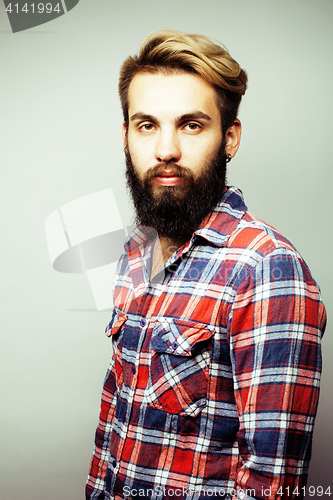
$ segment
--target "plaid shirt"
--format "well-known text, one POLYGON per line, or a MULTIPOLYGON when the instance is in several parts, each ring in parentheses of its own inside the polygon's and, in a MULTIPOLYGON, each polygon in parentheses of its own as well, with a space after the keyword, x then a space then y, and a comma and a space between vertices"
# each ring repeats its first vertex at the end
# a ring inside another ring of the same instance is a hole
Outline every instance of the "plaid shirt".
POLYGON ((190 241, 175 252, 158 275, 149 279, 153 236, 151 231, 137 228, 125 244, 125 252, 118 264, 114 295, 114 310, 107 332, 113 342, 113 357, 104 382, 100 417, 86 490, 87 499, 116 499, 140 497, 159 499, 173 497, 189 500, 219 497, 245 499, 303 498, 310 456, 312 435, 318 399, 321 367, 320 340, 325 327, 326 317, 319 290, 302 258, 288 240, 270 226, 248 213, 240 191, 230 187, 211 215, 205 219, 190 241))

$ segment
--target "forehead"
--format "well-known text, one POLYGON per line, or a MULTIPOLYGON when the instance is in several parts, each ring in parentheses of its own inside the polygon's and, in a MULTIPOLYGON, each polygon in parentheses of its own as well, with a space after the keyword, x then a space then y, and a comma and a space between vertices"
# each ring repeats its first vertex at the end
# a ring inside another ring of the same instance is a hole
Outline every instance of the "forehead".
POLYGON ((140 112, 151 114, 157 117, 160 115, 164 117, 170 116, 179 116, 190 112, 201 111, 219 118, 219 110, 217 105, 216 94, 214 87, 200 76, 195 74, 186 73, 174 74, 164 74, 140 73, 135 75, 129 87, 128 97, 129 109, 129 119, 134 114, 140 112))

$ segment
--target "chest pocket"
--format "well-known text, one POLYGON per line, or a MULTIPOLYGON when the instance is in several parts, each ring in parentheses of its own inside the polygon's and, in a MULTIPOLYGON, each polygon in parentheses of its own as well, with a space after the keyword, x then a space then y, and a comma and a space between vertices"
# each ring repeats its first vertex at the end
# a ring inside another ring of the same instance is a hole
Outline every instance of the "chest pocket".
POLYGON ((168 413, 194 417, 198 415, 206 404, 209 370, 211 343, 211 338, 214 332, 208 329, 206 325, 194 322, 161 318, 156 320, 152 334, 151 343, 152 347, 147 392, 147 398, 150 405, 168 413))
POLYGON ((105 330, 105 334, 109 337, 113 336, 112 337, 112 339, 115 339, 120 330, 122 326, 126 321, 127 317, 124 313, 115 309, 114 309, 112 318, 105 330))
POLYGON ((127 316, 122 312, 116 309, 114 309, 111 321, 108 325, 105 330, 105 334, 112 339, 112 371, 108 370, 107 377, 114 376, 117 389, 118 393, 119 393, 123 385, 122 351, 123 331, 124 330, 123 326, 127 320, 127 316))

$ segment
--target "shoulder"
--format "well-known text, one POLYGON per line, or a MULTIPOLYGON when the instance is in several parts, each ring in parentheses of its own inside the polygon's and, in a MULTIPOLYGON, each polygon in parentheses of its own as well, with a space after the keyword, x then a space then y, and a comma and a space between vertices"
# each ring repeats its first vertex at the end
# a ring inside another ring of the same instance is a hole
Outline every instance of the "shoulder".
POLYGON ((312 276, 309 268, 299 252, 289 240, 275 228, 246 210, 244 210, 237 223, 229 235, 225 245, 227 259, 234 262, 233 285, 240 290, 259 283, 264 284, 272 283, 277 284, 276 279, 289 282, 289 286, 294 287, 302 281, 302 286, 306 283, 318 295, 320 289, 312 276))
POLYGON ((264 258, 264 257, 277 250, 287 250, 298 258, 302 259, 299 253, 289 240, 280 233, 277 229, 258 218, 249 212, 246 211, 230 235, 227 242, 227 247, 242 249, 249 251, 253 251, 264 258))

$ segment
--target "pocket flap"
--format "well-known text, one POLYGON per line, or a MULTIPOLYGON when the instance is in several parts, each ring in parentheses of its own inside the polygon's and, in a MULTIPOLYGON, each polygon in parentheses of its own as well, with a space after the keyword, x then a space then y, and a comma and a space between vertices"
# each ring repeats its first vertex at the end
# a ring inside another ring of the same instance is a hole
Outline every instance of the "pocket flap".
POLYGON ((214 333, 214 331, 208 328, 207 325, 191 321, 182 320, 167 318, 156 318, 153 330, 151 343, 155 351, 171 354, 178 356, 192 356, 197 343, 210 339, 214 333))
POLYGON ((116 334, 124 323, 125 323, 127 319, 127 315, 120 311, 114 311, 113 316, 109 324, 108 325, 105 330, 105 334, 109 337, 116 334))

